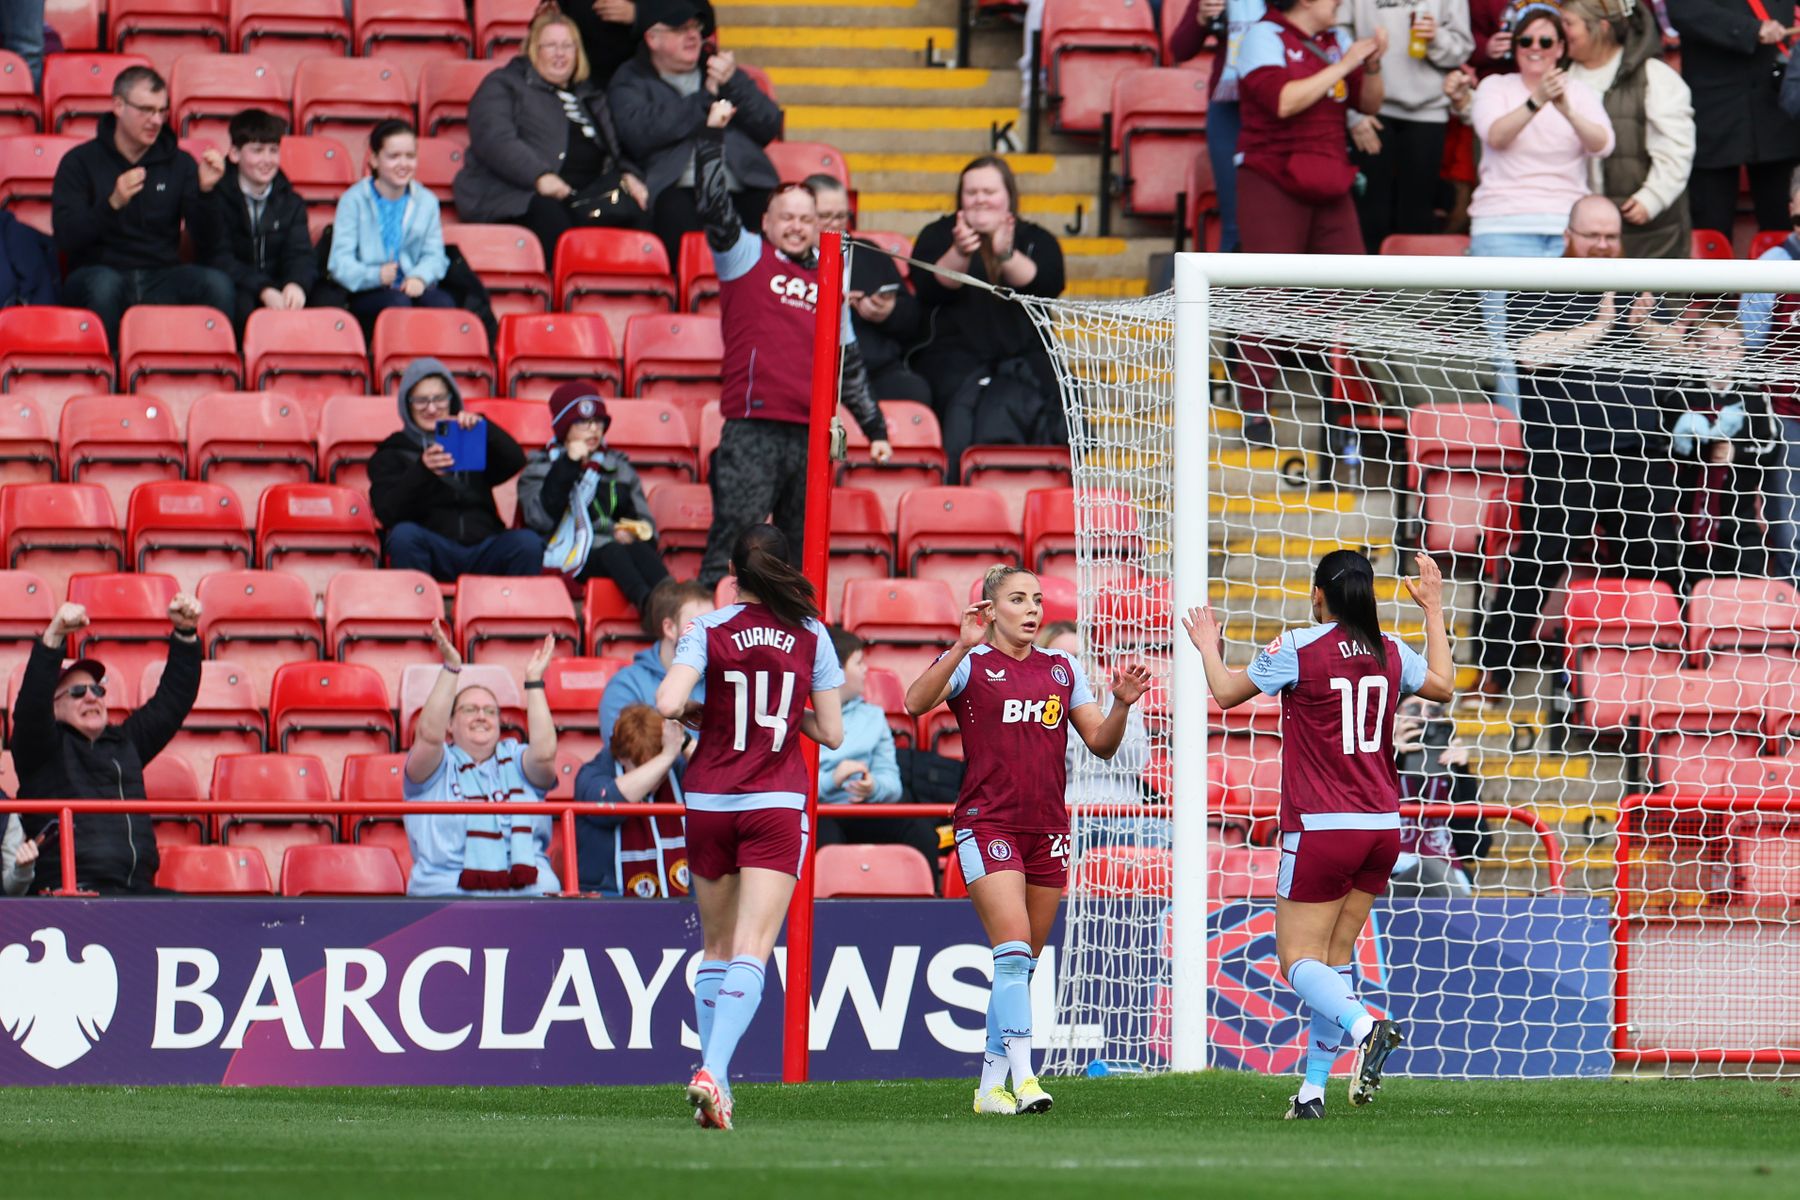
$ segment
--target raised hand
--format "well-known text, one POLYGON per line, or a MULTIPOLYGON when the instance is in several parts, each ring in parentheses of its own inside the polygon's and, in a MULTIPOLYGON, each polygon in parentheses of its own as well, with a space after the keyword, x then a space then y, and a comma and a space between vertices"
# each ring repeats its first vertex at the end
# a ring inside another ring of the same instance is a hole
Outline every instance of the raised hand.
POLYGON ((434 618, 428 631, 436 647, 445 666, 452 669, 459 669, 463 664, 463 660, 441 618, 434 618))
POLYGON ((47 646, 60 647, 67 635, 89 625, 89 619, 87 611, 83 605, 75 603, 64 603, 57 611, 45 631, 44 641, 47 646))
POLYGON ((1404 578, 1403 583, 1415 603, 1427 613, 1441 611, 1442 601, 1442 574, 1434 559, 1420 551, 1414 556, 1419 573, 1417 578, 1404 578))
POLYGON ((1203 653, 1208 649, 1219 649, 1222 639, 1222 630, 1209 604, 1190 608, 1183 620, 1183 625, 1193 645, 1203 653))
POLYGON ((965 649, 972 649, 986 641, 988 626, 992 619, 993 601, 982 600, 966 608, 961 617, 958 644, 965 649))
POLYGON ((555 654, 556 640, 554 634, 547 634, 543 642, 531 656, 524 669, 524 678, 526 682, 534 682, 542 680, 549 664, 555 654))
POLYGON ((182 633, 196 632, 202 609, 199 601, 192 595, 181 593, 171 599, 168 609, 168 613, 174 629, 182 633))
POLYGON ((729 124, 735 114, 735 105, 730 101, 721 99, 713 102, 708 111, 706 126, 715 129, 723 129, 729 124))
POLYGON ((1112 679, 1112 693, 1116 702, 1127 705, 1135 704, 1149 687, 1152 679, 1149 669, 1143 663, 1129 662, 1115 668, 1112 679))

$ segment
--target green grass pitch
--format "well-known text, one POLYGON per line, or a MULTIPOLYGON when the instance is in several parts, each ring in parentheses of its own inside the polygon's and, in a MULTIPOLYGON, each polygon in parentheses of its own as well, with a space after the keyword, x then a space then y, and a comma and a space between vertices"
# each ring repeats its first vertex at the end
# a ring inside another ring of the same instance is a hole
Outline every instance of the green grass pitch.
POLYGON ((558 1198, 902 1196, 1263 1197, 1512 1197, 1559 1200, 1590 1196, 1751 1197, 1800 1195, 1800 1086, 1778 1081, 1627 1081, 1465 1082, 1390 1080, 1376 1104, 1352 1112, 1335 1080, 1326 1121, 1298 1123, 1280 1119, 1294 1082, 1229 1072, 1177 1077, 1049 1080, 1056 1110, 1034 1118, 977 1118, 968 1111, 972 1086, 961 1080, 739 1087, 736 1132, 695 1130, 676 1087, 585 1089, 0 1089, 0 1172, 5 1194, 71 1200, 204 1200, 212 1197, 539 1200, 558 1198))

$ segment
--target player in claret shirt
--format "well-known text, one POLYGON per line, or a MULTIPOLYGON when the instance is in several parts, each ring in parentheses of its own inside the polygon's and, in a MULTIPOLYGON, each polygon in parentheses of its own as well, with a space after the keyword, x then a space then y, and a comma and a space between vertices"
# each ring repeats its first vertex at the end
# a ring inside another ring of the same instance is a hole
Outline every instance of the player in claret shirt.
POLYGON ((1376 607, 1373 565, 1356 551, 1339 550, 1325 556, 1316 569, 1311 599, 1316 625, 1279 636, 1241 673, 1227 668, 1220 652, 1220 627, 1208 606, 1190 609, 1184 624, 1202 658, 1209 687, 1222 708, 1234 708, 1259 692, 1282 697, 1281 863, 1277 883, 1277 949, 1285 976, 1312 1013, 1305 1079, 1287 1114, 1290 1119, 1322 1118, 1325 1085, 1345 1034, 1357 1047, 1348 1096, 1358 1106, 1373 1100, 1386 1059, 1404 1040, 1398 1024, 1375 1017, 1355 998, 1352 982, 1353 951, 1375 898, 1384 893, 1400 847, 1399 784, 1392 742, 1399 699, 1412 693, 1443 704, 1453 698, 1453 662, 1442 609, 1442 575, 1430 556, 1417 554, 1418 578, 1403 583, 1425 615, 1426 658, 1380 630, 1376 607))
POLYGON ((704 958, 696 979, 696 1014, 704 1061, 686 1089, 699 1125, 730 1130, 733 1106, 728 1077, 731 1056, 760 1005, 765 969, 804 858, 809 770, 801 755, 798 733, 834 749, 843 737, 838 689, 845 679, 831 640, 818 617, 813 585, 788 562, 786 538, 774 526, 758 524, 739 536, 730 559, 740 602, 696 618, 680 636, 669 672, 656 691, 657 708, 664 716, 698 726, 698 744, 684 774, 689 869, 703 929, 704 958), (690 699, 704 678, 704 701, 690 699))
POLYGON ((964 611, 957 645, 940 656, 908 689, 905 707, 917 717, 948 700, 961 732, 967 764, 954 818, 956 857, 977 912, 993 947, 994 979, 987 1016, 987 1046, 974 1112, 1007 1115, 1048 1111, 1053 1100, 1040 1086, 1032 1069, 1030 975, 1054 921, 1066 881, 1071 825, 1064 799, 1067 740, 1071 726, 1097 758, 1112 758, 1124 735, 1129 710, 1147 688, 1150 676, 1142 664, 1123 664, 1113 674, 1113 709, 1103 715, 1078 664, 1069 655, 1033 645, 1042 618, 1043 596, 1037 576, 1016 566, 995 566, 983 578, 982 600, 964 611), (1014 1091, 1004 1087, 1010 1067, 1014 1091))

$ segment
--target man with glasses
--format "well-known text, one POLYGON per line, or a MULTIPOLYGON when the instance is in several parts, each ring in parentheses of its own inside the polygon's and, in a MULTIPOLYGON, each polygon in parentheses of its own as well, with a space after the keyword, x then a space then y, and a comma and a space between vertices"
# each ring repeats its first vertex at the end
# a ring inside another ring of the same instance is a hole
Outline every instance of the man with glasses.
POLYGON ((116 355, 119 323, 126 308, 139 304, 208 305, 228 315, 234 311, 235 293, 230 277, 215 268, 180 262, 181 236, 184 223, 196 247, 212 247, 223 234, 214 188, 224 175, 225 161, 217 149, 203 151, 198 161, 179 147, 175 131, 169 127, 170 99, 165 81, 153 69, 136 65, 119 73, 112 88, 113 112, 100 118, 94 139, 70 151, 60 162, 52 186, 52 217, 55 242, 71 268, 63 289, 64 304, 92 310, 99 316, 116 355))
MULTIPOLYGON (((846 301, 850 309, 851 325, 874 394, 883 399, 901 399, 932 404, 932 392, 925 378, 907 368, 903 356, 917 344, 927 329, 923 307, 904 282, 894 259, 882 252, 859 247, 852 254, 846 301)), ((804 181, 816 200, 818 233, 850 233, 850 198, 844 184, 832 175, 816 174, 804 181)))
MULTIPOLYGON (((165 669, 155 694, 119 723, 109 721, 105 665, 88 657, 64 665, 65 639, 90 623, 85 607, 64 603, 32 648, 13 710, 11 744, 21 799, 145 800, 144 769, 178 733, 198 695, 203 655, 197 632, 201 609, 196 599, 181 593, 170 600, 168 612, 173 630, 165 669)), ((159 860, 152 819, 143 812, 112 814, 81 814, 74 818, 76 885, 103 895, 152 893, 159 860)), ((62 886, 60 821, 47 813, 21 816, 23 835, 39 844, 33 890, 50 891, 62 886)))
POLYGON ((403 373, 397 403, 402 428, 383 440, 368 464, 370 503, 383 531, 389 567, 422 571, 442 582, 453 582, 463 574, 529 576, 539 575, 545 550, 541 538, 531 530, 510 530, 497 509, 493 491, 521 472, 526 460, 521 447, 501 426, 465 409, 448 367, 433 357, 420 357, 403 373), (465 431, 485 427, 484 461, 460 464, 439 438, 453 426, 465 431))

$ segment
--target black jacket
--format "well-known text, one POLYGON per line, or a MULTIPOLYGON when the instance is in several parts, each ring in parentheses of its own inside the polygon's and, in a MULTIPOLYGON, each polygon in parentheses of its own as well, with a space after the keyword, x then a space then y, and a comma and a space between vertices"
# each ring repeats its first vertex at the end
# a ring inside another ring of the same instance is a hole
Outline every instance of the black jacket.
MULTIPOLYGON (((945 288, 929 271, 920 271, 911 276, 929 326, 925 341, 910 354, 910 364, 930 379, 939 374, 932 368, 933 360, 968 361, 991 367, 1009 358, 1022 357, 1031 362, 1048 396, 1056 389, 1055 373, 1035 327, 1023 306, 975 287, 945 288)), ((1030 284, 1018 290, 1022 295, 1052 298, 1061 295, 1065 285, 1065 265, 1060 243, 1048 229, 1021 218, 1016 221, 1014 248, 1038 264, 1038 273, 1030 284)), ((950 214, 927 225, 917 236, 913 258, 935 264, 953 245, 955 217, 950 214)), ((971 262, 966 273, 977 279, 987 280, 985 265, 978 255, 971 262)))
POLYGON ((873 376, 903 365, 904 356, 919 339, 925 324, 924 309, 915 295, 905 285, 893 259, 883 252, 858 248, 853 252, 851 289, 874 293, 885 286, 897 286, 894 309, 887 320, 879 324, 872 323, 851 311, 852 328, 868 372, 873 376))
MULTIPOLYGON (((1667 0, 1667 15, 1681 38, 1682 75, 1692 90, 1695 124, 1701 134, 1697 140, 1694 167, 1706 169, 1800 159, 1800 123, 1784 114, 1778 103, 1779 82, 1783 68, 1778 47, 1759 44, 1758 35, 1761 23, 1745 0, 1667 0)), ((1795 0, 1764 0, 1770 18, 1788 27, 1794 23, 1795 0)))
POLYGON ((67 258, 69 271, 96 264, 119 270, 169 268, 180 264, 181 229, 184 222, 196 248, 217 244, 218 216, 214 195, 200 191, 197 162, 180 148, 172 128, 166 127, 136 165, 127 161, 114 144, 116 119, 109 113, 100 119, 95 138, 71 150, 59 163, 52 186, 52 219, 56 246, 67 258), (115 211, 109 201, 119 175, 135 165, 147 169, 145 186, 124 209, 115 211))
POLYGON ((208 264, 224 272, 234 281, 240 310, 249 311, 260 306, 260 293, 267 288, 279 289, 292 282, 310 294, 318 281, 318 268, 309 232, 305 202, 293 189, 284 173, 277 172, 255 228, 251 225, 249 204, 240 187, 236 165, 228 165, 224 177, 215 189, 223 235, 213 242, 208 264))
MULTIPOLYGON (((12 715, 12 748, 21 799, 145 799, 144 766, 161 752, 181 728, 198 694, 203 654, 199 641, 172 636, 165 671, 156 692, 121 724, 111 724, 93 741, 53 717, 53 700, 64 652, 34 640, 12 715)), ((75 818, 77 881, 82 887, 144 891, 152 886, 159 862, 152 822, 147 814, 82 814, 75 818)), ((60 846, 54 834, 46 840, 35 871, 34 890, 56 889, 62 884, 60 846)), ((34 837, 55 818, 45 813, 20 816, 25 835, 34 837)))
MULTIPOLYGON (((643 15, 637 24, 603 21, 594 10, 593 0, 558 0, 559 8, 575 25, 589 62, 590 79, 604 88, 620 66, 631 59, 643 39, 643 15)), ((704 36, 712 38, 715 32, 715 19, 711 4, 705 0, 698 1, 704 36)))
POLYGON ((613 76, 607 92, 611 113, 627 155, 645 169, 643 179, 653 202, 669 186, 677 185, 689 166, 712 103, 719 97, 732 101, 738 111, 724 131, 724 161, 739 184, 746 189, 774 189, 780 180, 763 147, 780 135, 784 115, 744 72, 736 72, 716 98, 704 87, 685 97, 658 74, 643 48, 613 76))
POLYGON ((369 491, 372 508, 381 527, 390 532, 400 523, 411 522, 467 547, 506 532, 493 498, 493 490, 517 474, 525 466, 525 454, 514 439, 495 421, 487 422, 487 465, 483 472, 454 471, 438 476, 424 466, 422 458, 428 437, 412 423, 407 398, 421 380, 433 374, 447 380, 452 396, 450 412, 453 416, 463 409, 460 393, 448 370, 436 359, 425 357, 416 360, 403 376, 397 402, 403 427, 382 441, 368 463, 369 491))

